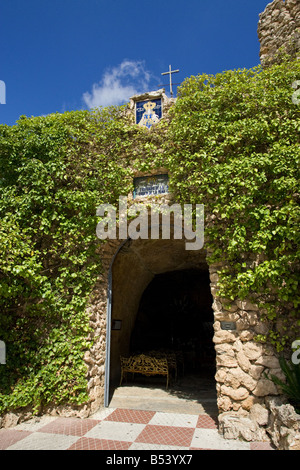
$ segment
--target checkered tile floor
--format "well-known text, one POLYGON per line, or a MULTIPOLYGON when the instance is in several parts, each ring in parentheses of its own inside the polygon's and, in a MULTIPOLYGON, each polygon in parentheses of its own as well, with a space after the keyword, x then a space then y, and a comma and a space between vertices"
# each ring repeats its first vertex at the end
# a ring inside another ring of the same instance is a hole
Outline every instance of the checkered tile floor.
POLYGON ((217 420, 207 415, 196 415, 134 410, 115 408, 108 408, 100 411, 90 419, 43 417, 39 421, 33 420, 9 429, 0 429, 0 450, 7 450, 143 450, 271 450, 270 444, 263 442, 249 443, 240 441, 226 440, 221 437, 217 431, 217 420))

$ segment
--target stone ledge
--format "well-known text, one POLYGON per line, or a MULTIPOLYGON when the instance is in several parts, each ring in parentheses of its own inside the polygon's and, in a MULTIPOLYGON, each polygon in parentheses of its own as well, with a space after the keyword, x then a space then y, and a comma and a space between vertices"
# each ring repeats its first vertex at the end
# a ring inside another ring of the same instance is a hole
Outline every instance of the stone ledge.
POLYGON ((252 404, 248 414, 234 413, 231 411, 225 412, 219 415, 219 432, 227 439, 242 439, 249 442, 258 440, 270 442, 277 450, 300 450, 300 415, 296 413, 294 407, 284 401, 283 397, 269 397, 265 397, 265 404, 252 404))
POLYGON ((279 397, 272 398, 268 397, 266 400, 266 405, 270 413, 269 424, 268 422, 267 432, 270 436, 271 440, 278 450, 300 450, 300 415, 296 413, 294 407, 286 403, 279 397))

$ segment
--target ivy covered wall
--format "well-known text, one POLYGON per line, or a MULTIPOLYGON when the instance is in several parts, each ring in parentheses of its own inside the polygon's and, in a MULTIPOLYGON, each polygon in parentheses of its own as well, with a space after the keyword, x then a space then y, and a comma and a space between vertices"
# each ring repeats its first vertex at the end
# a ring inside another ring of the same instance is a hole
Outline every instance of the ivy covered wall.
POLYGON ((300 75, 300 61, 288 62, 267 69, 255 68, 251 70, 228 71, 215 76, 203 75, 187 79, 180 88, 179 100, 172 111, 174 116, 169 131, 171 142, 168 158, 175 197, 183 203, 204 203, 206 215, 206 243, 213 251, 211 261, 222 261, 224 265, 221 276, 220 293, 230 299, 250 297, 261 306, 262 317, 271 320, 281 319, 281 330, 270 329, 268 336, 259 339, 271 341, 279 352, 285 346, 291 333, 290 326, 284 326, 284 319, 295 318, 294 327, 299 328, 299 214, 300 108, 293 99, 294 89, 292 85, 300 75))
POLYGON ((102 242, 96 237, 96 208, 102 203, 117 204, 119 196, 130 194, 134 174, 151 172, 157 168, 168 168, 170 175, 170 189, 177 202, 205 204, 205 243, 211 254, 210 263, 221 261, 223 268, 219 276, 220 295, 229 300, 250 298, 259 305, 261 319, 272 323, 269 333, 256 339, 273 344, 276 351, 289 350, 291 342, 299 336, 299 156, 300 107, 292 101, 293 83, 300 78, 300 63, 293 61, 263 69, 228 71, 215 76, 203 75, 187 79, 179 89, 177 101, 167 117, 149 131, 138 127, 129 119, 124 107, 56 114, 35 118, 21 117, 15 126, 0 126, 0 218, 0 337, 7 346, 7 364, 1 366, 0 387, 0 412, 28 407, 39 413, 48 404, 58 405, 65 403, 77 406, 88 402, 86 356, 93 345, 89 313, 90 296, 101 277, 102 262, 97 253, 102 242))

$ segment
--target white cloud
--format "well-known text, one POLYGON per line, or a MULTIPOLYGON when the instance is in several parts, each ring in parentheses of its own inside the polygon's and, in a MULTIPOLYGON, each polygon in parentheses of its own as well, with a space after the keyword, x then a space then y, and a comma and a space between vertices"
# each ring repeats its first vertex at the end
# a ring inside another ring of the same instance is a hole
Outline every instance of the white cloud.
POLYGON ((83 95, 83 100, 89 108, 93 108, 101 106, 119 105, 129 100, 132 95, 148 91, 148 88, 151 76, 145 69, 144 63, 141 61, 134 61, 125 59, 122 63, 115 67, 110 68, 106 70, 100 82, 93 84, 91 92, 85 92, 83 95))

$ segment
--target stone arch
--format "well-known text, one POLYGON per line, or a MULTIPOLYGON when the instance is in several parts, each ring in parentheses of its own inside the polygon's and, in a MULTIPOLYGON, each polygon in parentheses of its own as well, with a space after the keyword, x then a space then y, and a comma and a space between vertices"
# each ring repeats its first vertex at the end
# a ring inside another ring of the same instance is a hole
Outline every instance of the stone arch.
POLYGON ((252 409, 259 409, 261 413, 267 410, 269 397, 278 395, 277 387, 265 375, 280 375, 280 366, 275 352, 267 345, 257 343, 254 338, 258 334, 266 334, 269 325, 262 322, 259 307, 248 300, 224 299, 219 296, 219 272, 224 266, 223 262, 208 264, 209 254, 205 247, 198 251, 186 250, 185 239, 141 239, 133 240, 110 240, 99 246, 99 255, 102 265, 102 272, 95 287, 88 311, 92 328, 93 346, 84 356, 88 368, 87 377, 90 401, 88 407, 90 411, 95 411, 102 405, 109 406, 109 395, 110 371, 113 379, 118 381, 119 367, 119 355, 128 351, 130 337, 141 297, 146 288, 154 277, 165 272, 198 267, 208 269, 212 299, 214 336, 213 340, 216 357, 216 370, 215 379, 220 428, 229 426, 226 420, 231 416, 244 418, 251 416, 252 409), (111 320, 120 320, 122 324, 121 330, 112 330, 111 320))
POLYGON ((128 239, 120 245, 112 259, 110 270, 108 292, 107 329, 106 364, 105 393, 105 406, 108 406, 109 398, 109 384, 117 384, 120 376, 120 356, 129 353, 131 335, 133 330, 140 301, 145 290, 157 275, 167 273, 192 269, 209 272, 206 260, 206 253, 204 249, 193 251, 186 250, 185 240, 132 240, 128 239), (113 321, 120 321, 121 329, 113 330, 111 326, 113 321))
POLYGON ((219 431, 228 437, 233 427, 236 436, 243 435, 245 422, 254 429, 251 433, 251 440, 257 440, 259 436, 265 436, 265 428, 268 422, 268 411, 270 400, 279 394, 275 384, 265 377, 271 374, 280 375, 280 366, 275 352, 267 345, 257 343, 254 338, 258 334, 265 334, 269 326, 261 320, 261 313, 258 306, 246 299, 242 301, 238 299, 230 300, 221 298, 218 292, 219 272, 224 266, 222 262, 207 265, 210 253, 205 249, 194 251, 185 250, 184 240, 139 240, 109 240, 98 248, 102 266, 102 272, 95 287, 88 311, 92 330, 93 347, 84 356, 88 369, 87 373, 88 391, 90 400, 83 412, 91 413, 97 411, 102 405, 109 406, 109 381, 110 370, 117 374, 118 369, 117 358, 119 352, 128 348, 130 334, 141 295, 157 273, 193 268, 196 264, 209 270, 210 287, 213 303, 214 334, 213 339, 216 361, 216 373, 214 377, 217 395, 219 431), (128 325, 121 323, 125 328, 125 335, 121 337, 118 333, 123 331, 111 331, 111 320, 122 320, 120 308, 122 304, 126 307, 123 311, 123 315, 131 309, 128 325), (116 284, 119 274, 123 277, 123 287, 117 290, 119 298, 114 297, 116 284), (130 302, 124 304, 124 293, 132 292, 135 283, 135 296, 131 295, 130 302), (115 357, 110 365, 111 339, 115 357), (228 324, 234 324, 234 329, 228 328, 228 324))

